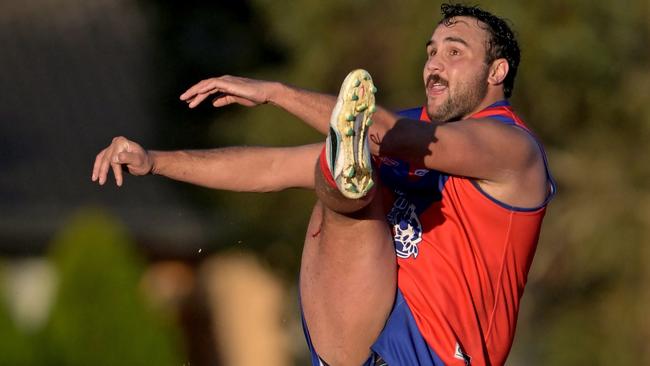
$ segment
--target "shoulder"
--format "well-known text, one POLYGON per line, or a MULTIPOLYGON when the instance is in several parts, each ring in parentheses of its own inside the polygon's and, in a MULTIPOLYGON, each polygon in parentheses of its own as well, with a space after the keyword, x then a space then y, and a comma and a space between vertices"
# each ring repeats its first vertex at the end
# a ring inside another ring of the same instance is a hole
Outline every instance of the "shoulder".
POLYGON ((538 207, 545 201, 549 193, 548 171, 546 165, 542 146, 526 127, 518 124, 505 123, 495 118, 488 117, 463 121, 467 130, 480 135, 481 139, 490 147, 485 151, 499 161, 495 166, 494 174, 491 179, 479 179, 475 180, 481 189, 493 198, 510 206, 523 208, 538 207))
POLYGON ((443 124, 437 128, 452 131, 456 134, 461 134, 474 141, 475 144, 480 144, 488 150, 505 153, 505 156, 498 153, 509 161, 518 160, 519 157, 524 158, 531 158, 539 155, 539 144, 532 134, 523 126, 515 123, 505 123, 502 120, 492 117, 474 118, 443 124))

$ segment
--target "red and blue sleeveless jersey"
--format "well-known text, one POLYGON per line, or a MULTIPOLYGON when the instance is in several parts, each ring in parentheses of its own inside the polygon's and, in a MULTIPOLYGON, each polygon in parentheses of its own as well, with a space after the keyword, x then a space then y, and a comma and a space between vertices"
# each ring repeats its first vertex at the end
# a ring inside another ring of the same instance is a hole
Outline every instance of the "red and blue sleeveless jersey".
MULTIPOLYGON (((393 229, 395 248, 398 259, 398 299, 407 306, 404 324, 415 327, 426 344, 415 345, 412 352, 428 352, 426 364, 465 365, 503 365, 510 350, 514 336, 519 305, 538 240, 547 202, 555 191, 555 185, 547 168, 550 191, 546 202, 535 208, 512 207, 491 197, 472 179, 427 169, 411 167, 405 162, 387 157, 380 157, 379 173, 386 197, 393 205, 387 211, 387 222, 393 229)), ((500 101, 471 116, 470 118, 490 118, 530 131, 516 115, 507 101, 500 101)), ((415 364, 400 358, 404 352, 393 350, 380 339, 374 348, 391 365, 391 358, 398 364, 415 364)), ((399 113, 404 117, 429 121, 424 108, 416 108, 399 113)), ((540 143, 540 148, 546 164, 546 158, 540 143)), ((390 331, 390 318, 386 331, 390 331)))

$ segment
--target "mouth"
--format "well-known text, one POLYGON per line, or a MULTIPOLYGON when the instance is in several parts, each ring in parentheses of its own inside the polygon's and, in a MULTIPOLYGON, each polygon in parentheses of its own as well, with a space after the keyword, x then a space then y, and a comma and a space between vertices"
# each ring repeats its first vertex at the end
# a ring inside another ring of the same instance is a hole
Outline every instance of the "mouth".
POLYGON ((430 75, 427 79, 426 86, 427 94, 431 96, 441 94, 448 89, 448 81, 442 78, 438 75, 430 75))

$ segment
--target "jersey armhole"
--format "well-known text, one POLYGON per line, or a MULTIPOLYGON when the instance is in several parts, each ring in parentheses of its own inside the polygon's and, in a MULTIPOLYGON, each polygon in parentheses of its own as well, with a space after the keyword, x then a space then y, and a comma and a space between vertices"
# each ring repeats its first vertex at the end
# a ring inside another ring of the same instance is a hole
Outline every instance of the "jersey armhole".
POLYGON ((546 153, 542 145, 539 140, 532 131, 525 127, 516 123, 512 118, 500 115, 486 116, 485 118, 493 119, 508 125, 511 125, 522 130, 532 137, 541 153, 546 174, 546 181, 548 188, 548 192, 544 201, 540 205, 529 208, 510 205, 493 197, 482 189, 476 180, 471 179, 472 185, 484 196, 496 204, 508 210, 518 212, 534 212, 546 207, 556 194, 557 189, 557 185, 553 177, 550 172, 548 165, 548 161, 546 153))
POLYGON ((521 212, 535 212, 540 210, 546 207, 555 194, 555 183, 547 179, 547 183, 549 184, 549 192, 547 196, 543 202, 538 206, 529 208, 510 205, 502 201, 495 198, 481 188, 477 181, 473 179, 470 179, 471 183, 479 193, 489 200, 501 207, 510 211, 521 212))

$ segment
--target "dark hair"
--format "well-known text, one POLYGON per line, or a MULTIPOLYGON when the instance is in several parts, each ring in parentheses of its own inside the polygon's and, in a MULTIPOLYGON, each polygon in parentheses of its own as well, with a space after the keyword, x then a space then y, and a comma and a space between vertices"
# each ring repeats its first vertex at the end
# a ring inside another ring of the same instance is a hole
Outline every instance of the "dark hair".
POLYGON ((472 17, 487 25, 485 29, 488 33, 488 43, 486 46, 486 62, 488 65, 498 58, 505 58, 509 65, 509 70, 504 81, 504 93, 506 98, 510 98, 514 86, 514 82, 520 60, 520 49, 514 33, 505 20, 494 15, 475 6, 469 6, 458 4, 441 4, 442 20, 438 23, 448 26, 454 23, 453 18, 460 16, 472 17))

